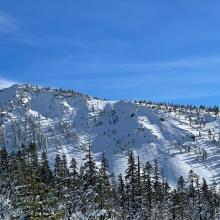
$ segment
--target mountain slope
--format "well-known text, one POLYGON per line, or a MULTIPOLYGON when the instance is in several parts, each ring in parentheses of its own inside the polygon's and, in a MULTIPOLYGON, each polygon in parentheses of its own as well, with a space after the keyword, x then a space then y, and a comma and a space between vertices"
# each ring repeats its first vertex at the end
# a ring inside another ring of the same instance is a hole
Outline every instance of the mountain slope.
POLYGON ((133 150, 135 155, 140 157, 142 163, 156 159, 160 166, 162 175, 173 185, 180 175, 187 176, 189 170, 192 169, 201 176, 210 181, 214 179, 219 183, 220 171, 220 147, 219 143, 220 123, 220 118, 215 112, 202 108, 193 108, 182 106, 176 106, 162 105, 143 102, 113 101, 104 101, 96 98, 83 95, 77 92, 44 88, 39 88, 28 85, 14 85, 11 87, 0 91, 0 109, 1 115, 0 138, 0 145, 6 145, 9 150, 16 150, 22 147, 22 145, 33 141, 38 145, 40 151, 47 149, 48 154, 52 161, 57 153, 65 153, 69 162, 73 156, 81 164, 86 149, 90 142, 98 165, 103 151, 106 153, 107 158, 110 162, 110 167, 116 176, 126 169, 128 151, 133 150))

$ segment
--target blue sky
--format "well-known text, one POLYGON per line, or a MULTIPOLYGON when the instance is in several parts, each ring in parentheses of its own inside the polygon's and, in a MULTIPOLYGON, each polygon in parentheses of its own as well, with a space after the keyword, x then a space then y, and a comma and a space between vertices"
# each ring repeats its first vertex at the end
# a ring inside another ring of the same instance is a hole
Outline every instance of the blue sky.
POLYGON ((142 99, 182 103, 211 105, 220 104, 220 22, 220 1, 170 0, 145 0, 141 1, 123 0, 119 1, 113 0, 82 0, 78 1, 72 0, 41 0, 35 1, 31 0, 7 1, 1 0, 0 5, 0 87, 7 86, 14 82, 30 83, 41 85, 50 85, 54 87, 72 88, 91 95, 111 99, 142 99))

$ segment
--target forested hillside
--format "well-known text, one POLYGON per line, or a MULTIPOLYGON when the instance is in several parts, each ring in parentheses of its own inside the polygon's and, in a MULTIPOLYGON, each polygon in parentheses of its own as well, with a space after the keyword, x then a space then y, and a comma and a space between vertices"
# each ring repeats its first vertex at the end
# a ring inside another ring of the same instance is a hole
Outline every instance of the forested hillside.
POLYGON ((135 161, 135 159, 132 151, 129 152, 126 171, 118 176, 109 175, 109 171, 108 162, 103 153, 99 169, 96 165, 91 150, 90 146, 87 150, 83 165, 80 168, 73 157, 69 168, 65 154, 60 155, 56 155, 53 170, 50 168, 46 151, 44 151, 39 159, 36 145, 33 143, 27 148, 23 146, 22 149, 9 155, 5 147, 0 152, 0 181, 1 185, 0 198, 0 215, 1 219, 99 219, 116 219, 120 220, 125 219, 215 219, 219 217, 219 197, 215 182, 211 185, 208 185, 205 179, 199 179, 199 176, 190 169, 187 180, 180 176, 177 181, 175 189, 171 189, 168 183, 160 174, 158 164, 156 160, 152 163, 148 162, 141 164, 140 160, 135 161))
POLYGON ((30 85, 16 85, 0 91, 0 136, 1 156, 0 160, 1 194, 1 219, 32 218, 37 219, 41 216, 60 219, 162 219, 216 219, 218 214, 218 189, 220 174, 220 119, 218 107, 188 106, 163 103, 154 103, 147 101, 130 101, 126 100, 116 101, 103 100, 76 92, 72 90, 54 89, 47 87, 41 88, 30 85))

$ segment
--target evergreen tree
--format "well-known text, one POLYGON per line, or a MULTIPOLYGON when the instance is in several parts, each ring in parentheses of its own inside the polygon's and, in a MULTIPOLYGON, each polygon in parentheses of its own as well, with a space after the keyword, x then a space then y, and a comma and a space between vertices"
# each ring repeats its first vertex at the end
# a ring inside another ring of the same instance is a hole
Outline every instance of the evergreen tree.
POLYGON ((126 198, 125 184, 121 173, 118 177, 117 190, 117 202, 118 200, 117 204, 120 215, 120 217, 122 220, 126 219, 127 214, 126 210, 127 196, 126 198))
POLYGON ((176 213, 177 211, 177 218, 181 219, 182 220, 186 218, 185 210, 187 206, 186 193, 186 188, 185 184, 186 184, 184 179, 183 176, 180 176, 177 182, 177 188, 175 200, 175 207, 177 208, 176 213))
POLYGON ((84 164, 82 168, 82 176, 81 174, 83 188, 81 189, 83 190, 82 201, 83 206, 82 208, 82 212, 91 219, 96 219, 99 214, 100 208, 99 210, 98 197, 98 182, 99 184, 98 177, 98 169, 94 160, 92 156, 91 147, 91 145, 89 144, 87 152, 84 159, 84 164))
POLYGON ((58 199, 61 200, 63 195, 63 190, 62 192, 63 187, 62 182, 62 163, 61 158, 59 154, 57 154, 55 158, 54 173, 54 185, 57 195, 58 199))
POLYGON ((10 175, 9 171, 10 167, 9 166, 9 157, 8 153, 6 149, 6 147, 2 147, 2 149, 0 151, 0 180, 3 181, 7 181, 5 180, 9 179, 9 173, 10 175))
POLYGON ((153 191, 153 198, 152 202, 154 207, 153 213, 153 217, 157 219, 160 218, 161 218, 162 213, 161 212, 162 208, 161 207, 163 203, 162 186, 160 180, 160 175, 159 168, 157 160, 154 160, 153 173, 152 173, 153 191))
POLYGON ((99 181, 98 186, 98 193, 99 207, 101 211, 102 209, 103 214, 101 214, 100 219, 101 220, 103 220, 107 218, 110 214, 113 206, 112 193, 112 188, 110 184, 109 177, 109 168, 107 159, 105 158, 105 154, 103 153, 101 164, 101 166, 99 170, 99 178, 98 176, 99 181))
POLYGON ((100 168, 98 169, 92 155, 90 145, 86 153, 83 166, 78 168, 74 157, 71 161, 69 170, 66 155, 57 155, 55 159, 54 172, 54 176, 50 169, 46 151, 42 153, 40 160, 38 160, 38 150, 36 144, 31 144, 27 146, 22 145, 17 152, 13 152, 9 155, 5 147, 1 148, 0 153, 0 219, 17 219, 22 216, 25 219, 87 219, 96 220, 113 219, 117 220, 134 219, 140 220, 145 219, 173 219, 178 220, 193 219, 197 220, 218 219, 219 205, 218 191, 215 180, 210 187, 205 179, 200 180, 199 176, 191 170, 188 175, 188 182, 181 175, 178 179, 176 189, 171 189, 165 178, 160 176, 159 167, 156 160, 152 166, 148 161, 141 171, 141 163, 138 157, 136 163, 133 152, 129 152, 128 159, 128 165, 125 173, 119 175, 117 184, 113 177, 110 179, 108 162, 103 152, 100 168))
POLYGON ((134 156, 132 151, 131 151, 128 156, 128 166, 125 172, 125 182, 127 198, 127 202, 128 218, 129 219, 135 218, 135 215, 138 214, 139 208, 139 191, 140 189, 138 187, 138 171, 134 156))
POLYGON ((82 206, 81 201, 82 192, 81 189, 81 180, 80 175, 78 169, 76 160, 73 158, 72 158, 70 166, 69 177, 70 177, 69 188, 70 194, 69 201, 67 205, 68 211, 68 215, 71 216, 71 215, 79 210, 80 206, 82 206))
POLYGON ((141 178, 142 180, 143 186, 142 193, 144 208, 144 218, 150 219, 152 210, 152 200, 153 194, 152 196, 153 191, 152 180, 152 173, 153 169, 152 165, 148 162, 146 162, 145 166, 144 166, 141 178))
POLYGON ((78 172, 77 163, 75 159, 76 158, 72 158, 70 166, 70 174, 72 182, 74 183, 77 179, 79 175, 78 172))
POLYGON ((40 174, 37 174, 38 169, 40 172, 36 150, 34 145, 31 145, 27 152, 25 149, 23 151, 19 151, 13 156, 13 160, 16 164, 13 168, 13 177, 14 175, 13 181, 15 186, 13 190, 12 203, 13 209, 11 217, 15 218, 21 215, 21 214, 28 218, 40 217, 49 216, 54 216, 56 203, 56 199, 51 196, 53 191, 45 184, 39 180, 40 174))
POLYGON ((52 185, 53 183, 53 174, 50 168, 48 160, 47 152, 46 151, 42 153, 41 161, 40 174, 40 178, 41 182, 48 185, 52 185))

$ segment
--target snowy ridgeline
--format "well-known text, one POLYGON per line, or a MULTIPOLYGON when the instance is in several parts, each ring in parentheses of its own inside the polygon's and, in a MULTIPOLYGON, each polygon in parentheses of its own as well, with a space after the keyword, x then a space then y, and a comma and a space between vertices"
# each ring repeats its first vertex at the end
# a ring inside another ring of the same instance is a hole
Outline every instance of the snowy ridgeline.
POLYGON ((105 101, 92 97, 86 96, 71 90, 67 90, 44 88, 38 88, 34 86, 26 85, 15 85, 11 87, 0 91, 0 112, 1 116, 0 127, 0 145, 5 146, 10 151, 16 151, 22 148, 22 146, 34 142, 40 150, 39 154, 46 150, 48 154, 49 160, 52 166, 56 153, 65 154, 69 165, 72 157, 74 157, 79 165, 83 164, 83 158, 88 147, 89 143, 91 143, 94 156, 99 167, 102 154, 104 151, 110 165, 110 169, 116 176, 125 171, 127 167, 128 152, 132 150, 135 157, 139 156, 142 165, 147 161, 151 162, 157 159, 161 173, 171 186, 175 186, 177 180, 180 175, 187 179, 188 173, 191 169, 201 177, 205 177, 208 182, 215 180, 218 185, 220 182, 220 140, 219 136, 220 130, 220 120, 218 108, 207 109, 203 107, 199 108, 195 108, 191 106, 178 106, 174 105, 158 104, 142 101, 135 102, 123 101, 105 101))

